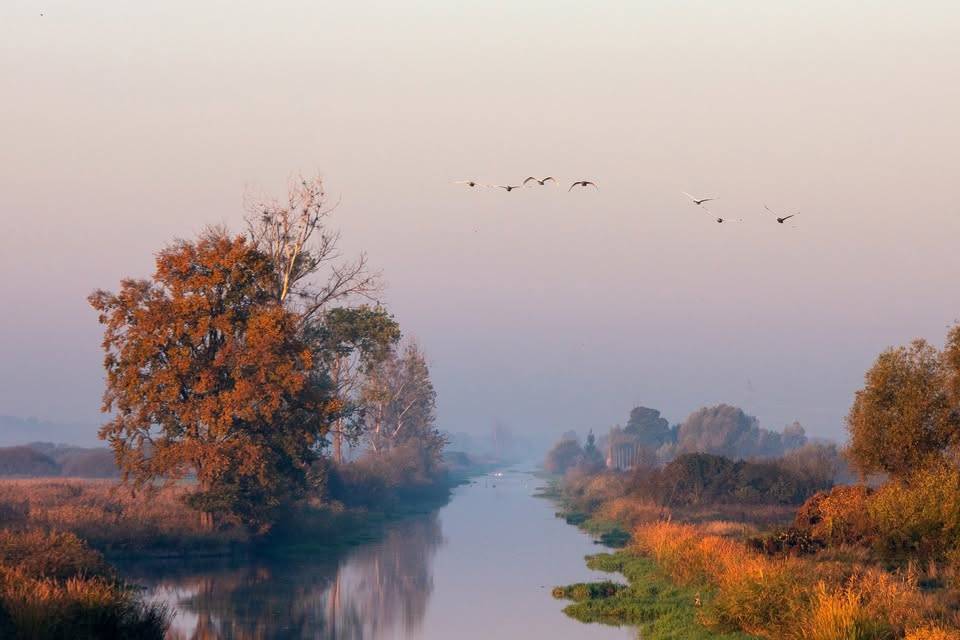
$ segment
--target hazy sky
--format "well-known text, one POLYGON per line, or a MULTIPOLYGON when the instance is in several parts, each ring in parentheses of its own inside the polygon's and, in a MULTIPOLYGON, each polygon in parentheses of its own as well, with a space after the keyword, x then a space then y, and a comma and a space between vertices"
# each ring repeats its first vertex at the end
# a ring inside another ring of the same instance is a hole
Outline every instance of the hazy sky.
POLYGON ((364 248, 389 281, 387 301, 408 334, 417 336, 430 354, 443 428, 480 432, 497 420, 529 432, 606 427, 622 421, 635 402, 657 407, 676 422, 700 405, 724 401, 741 405, 772 429, 798 418, 815 435, 842 437, 842 420, 864 371, 882 348, 922 336, 941 344, 948 324, 960 317, 960 205, 956 191, 960 159, 960 4, 953 2, 726 1, 538 2, 160 2, 3 0, 0 13, 0 412, 68 422, 96 422, 102 385, 100 329, 84 298, 93 289, 151 273, 153 251, 216 221, 240 229, 245 193, 282 193, 291 174, 321 172, 342 203, 335 217, 348 254, 364 248), (596 179, 601 190, 471 191, 449 183, 462 178, 513 184, 529 174, 596 179), (744 222, 717 225, 679 191, 719 196, 715 211, 744 222), (762 204, 801 211, 795 228, 774 223, 762 204))

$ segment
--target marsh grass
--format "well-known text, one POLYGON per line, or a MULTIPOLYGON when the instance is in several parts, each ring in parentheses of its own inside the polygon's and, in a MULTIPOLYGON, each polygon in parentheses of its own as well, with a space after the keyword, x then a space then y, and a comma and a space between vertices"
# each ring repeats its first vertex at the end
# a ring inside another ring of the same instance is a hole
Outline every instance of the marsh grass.
POLYGON ((745 640, 751 637, 741 633, 727 633, 711 631, 698 623, 696 603, 699 593, 695 588, 678 586, 661 573, 651 559, 622 551, 614 554, 599 554, 586 558, 590 569, 623 574, 630 584, 624 585, 611 582, 582 583, 554 589, 554 597, 574 600, 563 610, 567 615, 582 622, 594 622, 617 626, 624 625, 636 626, 640 632, 640 637, 651 640, 705 640, 709 638, 720 640, 745 640))
POLYGON ((663 522, 639 527, 634 533, 637 551, 648 556, 680 585, 709 589, 712 594, 704 608, 703 621, 711 628, 721 630, 740 630, 765 638, 795 640, 890 640, 927 630, 940 632, 955 627, 955 616, 941 601, 919 588, 916 576, 908 572, 895 574, 874 566, 847 565, 808 558, 770 557, 753 551, 740 541, 708 534, 694 525, 663 522))
POLYGON ((163 637, 168 621, 167 613, 162 607, 143 603, 133 589, 121 582, 99 553, 91 549, 72 533, 31 530, 11 531, 0 531, 0 637, 43 640, 57 638, 85 639, 102 638, 132 639, 137 638, 158 639, 163 637))
POLYGON ((25 479, 0 481, 0 513, 5 528, 22 527, 73 532, 96 548, 113 553, 141 553, 148 552, 165 554, 202 553, 221 553, 236 544, 246 543, 249 538, 244 529, 235 523, 225 522, 213 530, 203 527, 198 513, 187 506, 182 499, 189 490, 189 486, 177 485, 145 489, 135 494, 115 481, 80 479, 25 479))

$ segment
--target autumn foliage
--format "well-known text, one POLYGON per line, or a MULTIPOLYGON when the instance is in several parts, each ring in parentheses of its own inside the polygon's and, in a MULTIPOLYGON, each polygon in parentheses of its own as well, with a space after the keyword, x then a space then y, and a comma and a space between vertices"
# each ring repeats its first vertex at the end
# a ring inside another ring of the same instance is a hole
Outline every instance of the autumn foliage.
POLYGON ((275 295, 274 268, 266 256, 242 237, 231 237, 221 230, 209 230, 194 242, 180 241, 157 254, 155 274, 151 280, 124 280, 117 294, 99 290, 88 298, 106 329, 103 342, 107 383, 103 409, 114 416, 99 432, 110 444, 125 475, 141 485, 157 478, 176 478, 194 474, 201 490, 192 498, 198 507, 210 512, 232 512, 253 525, 265 522, 273 510, 305 487, 308 466, 329 425, 330 399, 313 376, 313 354, 301 336, 298 316, 284 307, 275 295))

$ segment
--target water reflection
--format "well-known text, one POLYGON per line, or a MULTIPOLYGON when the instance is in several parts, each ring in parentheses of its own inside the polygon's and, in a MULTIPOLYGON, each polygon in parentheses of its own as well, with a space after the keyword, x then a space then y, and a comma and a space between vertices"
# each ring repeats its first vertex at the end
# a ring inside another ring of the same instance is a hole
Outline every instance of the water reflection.
POLYGON ((319 558, 191 561, 188 565, 168 562, 129 568, 125 572, 130 580, 146 586, 148 599, 165 602, 176 614, 169 636, 173 640, 250 640, 315 638, 346 639, 408 637, 417 635, 433 590, 432 565, 435 552, 444 542, 437 513, 400 522, 389 529, 382 540, 348 550, 340 555, 328 554, 319 558))
POLYGON ((537 481, 527 473, 506 473, 483 477, 455 489, 451 501, 437 511, 390 524, 381 539, 340 552, 328 551, 294 559, 248 559, 171 562, 121 567, 126 578, 148 587, 147 597, 167 603, 176 613, 170 640, 342 639, 488 640, 492 637, 561 640, 621 640, 637 637, 634 629, 582 624, 561 613, 566 602, 555 600, 550 593, 552 585, 611 578, 587 569, 582 557, 599 550, 589 537, 554 516, 555 504, 533 497, 537 481))

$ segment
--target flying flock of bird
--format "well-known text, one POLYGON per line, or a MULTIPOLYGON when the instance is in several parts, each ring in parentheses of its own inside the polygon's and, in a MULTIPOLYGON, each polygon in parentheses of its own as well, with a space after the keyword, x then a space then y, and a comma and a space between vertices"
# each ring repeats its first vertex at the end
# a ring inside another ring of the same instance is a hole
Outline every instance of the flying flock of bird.
MULTIPOLYGON (((498 188, 510 192, 517 189, 534 187, 533 183, 540 186, 546 186, 548 182, 554 185, 559 185, 558 180, 550 175, 540 178, 529 176, 518 185, 507 184, 503 185, 493 185, 483 184, 475 180, 464 180, 454 182, 471 188, 498 188)), ((681 192, 696 206, 701 208, 713 217, 713 215, 705 203, 718 200, 718 197, 705 197, 699 198, 686 192, 681 192)), ((568 193, 578 187, 582 189, 591 186, 595 189, 600 190, 595 182, 588 180, 578 180, 571 183, 568 189, 568 193)), ((765 204, 764 209, 774 216, 777 223, 782 224, 798 215, 799 211, 784 216, 776 213, 765 204)), ((714 219, 718 223, 724 223, 731 219, 718 216, 714 219)))

